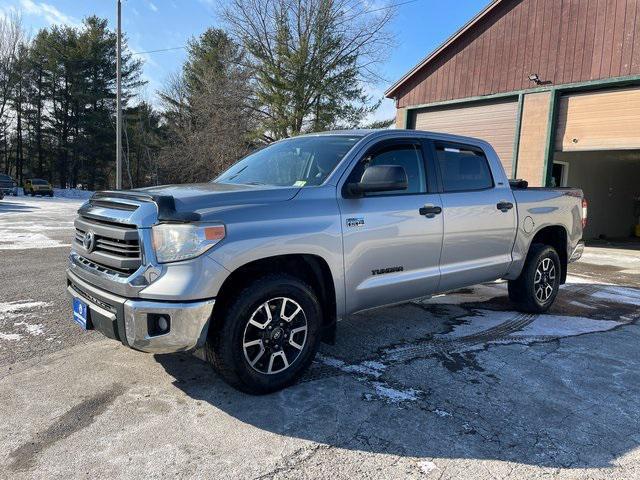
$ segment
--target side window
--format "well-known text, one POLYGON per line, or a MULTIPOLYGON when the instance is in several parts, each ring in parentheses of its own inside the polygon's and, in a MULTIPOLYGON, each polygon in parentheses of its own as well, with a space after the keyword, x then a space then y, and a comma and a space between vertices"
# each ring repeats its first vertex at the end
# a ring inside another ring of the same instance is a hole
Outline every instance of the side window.
POLYGON ((371 196, 388 195, 417 194, 426 192, 426 178, 424 162, 421 149, 419 145, 409 144, 387 146, 369 153, 356 167, 352 173, 350 181, 358 181, 361 177, 367 166, 388 165, 395 165, 403 167, 406 173, 408 181, 408 188, 404 190, 366 194, 367 197, 371 196))
POLYGON ((494 187, 493 180, 487 159, 482 151, 475 148, 456 145, 448 145, 444 143, 436 143, 436 154, 441 173, 444 192, 450 192, 482 190, 494 187))

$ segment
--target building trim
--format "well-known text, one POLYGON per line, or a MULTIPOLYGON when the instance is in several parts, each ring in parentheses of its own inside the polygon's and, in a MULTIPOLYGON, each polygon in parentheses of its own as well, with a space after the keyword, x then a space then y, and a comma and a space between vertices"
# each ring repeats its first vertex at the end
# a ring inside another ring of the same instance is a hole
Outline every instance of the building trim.
POLYGON ((420 109, 479 102, 500 99, 506 99, 510 97, 515 97, 524 94, 536 93, 555 90, 561 90, 564 92, 585 90, 594 90, 611 86, 620 86, 640 84, 640 75, 635 75, 631 76, 619 77, 567 84, 537 87, 529 89, 498 93, 486 95, 462 98, 409 106, 403 107, 406 111, 420 109))
POLYGON ((516 121, 516 127, 514 137, 514 143, 512 157, 512 178, 517 178, 518 152, 519 154, 520 137, 522 121, 522 117, 524 102, 524 94, 520 93, 518 96, 518 103, 516 121))
POLYGON ((559 103, 560 89, 552 89, 550 94, 546 140, 543 169, 543 179, 542 186, 548 186, 551 184, 552 172, 552 167, 554 152, 554 140, 557 122, 557 110, 559 103))

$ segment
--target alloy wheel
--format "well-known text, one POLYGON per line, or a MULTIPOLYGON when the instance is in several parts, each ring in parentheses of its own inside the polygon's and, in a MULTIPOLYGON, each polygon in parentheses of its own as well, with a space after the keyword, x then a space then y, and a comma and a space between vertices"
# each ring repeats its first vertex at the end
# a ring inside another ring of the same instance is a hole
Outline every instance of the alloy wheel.
POLYGON ((534 292, 537 299, 542 305, 547 302, 553 293, 556 280, 556 268, 552 259, 547 257, 542 259, 539 263, 536 270, 534 280, 534 292))
POLYGON ((299 357, 307 341, 307 320, 304 310, 295 300, 287 297, 275 297, 261 304, 252 314, 245 327, 242 343, 245 358, 251 367, 256 371, 263 374, 275 374, 280 373, 289 368, 299 357))

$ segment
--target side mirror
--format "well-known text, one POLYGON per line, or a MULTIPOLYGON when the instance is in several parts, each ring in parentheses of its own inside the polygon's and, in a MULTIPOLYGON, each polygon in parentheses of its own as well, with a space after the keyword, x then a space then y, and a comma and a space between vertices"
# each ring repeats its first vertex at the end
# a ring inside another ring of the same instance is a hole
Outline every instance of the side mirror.
POLYGON ((367 167, 363 173, 360 182, 354 183, 348 183, 346 186, 346 193, 351 197, 359 197, 366 193, 381 192, 404 190, 408 189, 408 179, 404 168, 396 165, 379 165, 367 167))

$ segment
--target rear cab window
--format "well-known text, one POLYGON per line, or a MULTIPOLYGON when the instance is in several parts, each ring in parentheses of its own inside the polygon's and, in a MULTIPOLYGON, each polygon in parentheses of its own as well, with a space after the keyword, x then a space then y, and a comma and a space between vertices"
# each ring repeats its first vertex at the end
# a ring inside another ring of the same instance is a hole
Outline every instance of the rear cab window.
POLYGON ((444 142, 435 142, 435 150, 437 162, 441 173, 443 192, 457 192, 486 190, 494 187, 494 180, 486 157, 483 151, 477 147, 463 145, 444 142))

